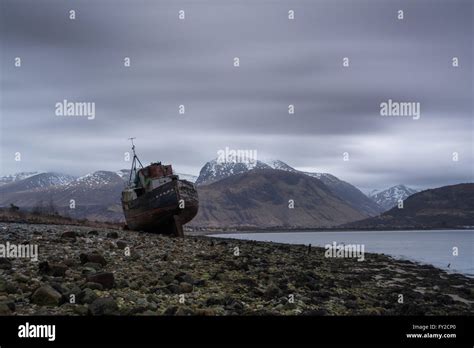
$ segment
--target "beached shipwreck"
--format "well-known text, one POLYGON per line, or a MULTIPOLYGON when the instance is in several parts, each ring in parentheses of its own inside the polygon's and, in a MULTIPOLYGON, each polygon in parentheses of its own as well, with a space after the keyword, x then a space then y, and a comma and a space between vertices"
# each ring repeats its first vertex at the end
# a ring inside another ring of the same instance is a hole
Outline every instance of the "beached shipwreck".
POLYGON ((132 166, 127 186, 122 192, 122 205, 126 223, 126 228, 133 230, 183 236, 183 225, 193 219, 197 213, 199 204, 197 191, 193 183, 186 180, 181 180, 178 175, 173 174, 172 165, 162 165, 161 162, 153 163, 145 167, 141 163, 135 152, 135 147, 132 142, 133 157, 132 166))

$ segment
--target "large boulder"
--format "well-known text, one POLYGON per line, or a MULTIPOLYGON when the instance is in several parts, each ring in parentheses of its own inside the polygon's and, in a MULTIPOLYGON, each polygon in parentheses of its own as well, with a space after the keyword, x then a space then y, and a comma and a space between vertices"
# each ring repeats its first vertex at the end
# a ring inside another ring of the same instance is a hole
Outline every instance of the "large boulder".
POLYGON ((117 304, 114 299, 109 297, 110 298, 99 298, 95 300, 89 305, 88 309, 90 314, 93 315, 114 315, 118 314, 118 308, 117 304))
POLYGON ((102 265, 103 266, 105 266, 107 263, 106 259, 101 255, 97 253, 90 253, 88 254, 80 254, 80 260, 82 264, 85 264, 89 262, 92 263, 98 263, 102 265))
POLYGON ((87 282, 97 283, 102 285, 104 289, 109 289, 113 288, 114 284, 114 277, 113 273, 107 272, 101 272, 103 273, 98 273, 90 275, 87 278, 87 282))
POLYGON ((33 294, 31 298, 32 303, 39 305, 56 306, 60 304, 62 299, 62 295, 52 287, 48 285, 44 285, 37 289, 33 294))

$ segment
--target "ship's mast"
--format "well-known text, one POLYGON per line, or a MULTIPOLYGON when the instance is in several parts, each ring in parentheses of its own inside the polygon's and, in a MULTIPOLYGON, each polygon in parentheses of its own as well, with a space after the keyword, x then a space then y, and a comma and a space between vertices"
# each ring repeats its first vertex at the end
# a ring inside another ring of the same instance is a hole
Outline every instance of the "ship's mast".
POLYGON ((137 174, 137 161, 140 166, 142 168, 144 167, 136 154, 135 150, 135 146, 133 140, 137 138, 133 137, 132 137, 128 139, 131 141, 133 154, 132 166, 131 169, 128 184, 128 186, 132 186, 132 174, 134 178, 137 174))

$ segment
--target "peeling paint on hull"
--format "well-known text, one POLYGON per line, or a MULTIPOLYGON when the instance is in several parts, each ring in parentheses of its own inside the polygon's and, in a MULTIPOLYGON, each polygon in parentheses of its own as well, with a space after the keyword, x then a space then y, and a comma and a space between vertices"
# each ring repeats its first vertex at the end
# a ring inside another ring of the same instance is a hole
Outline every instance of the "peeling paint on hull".
POLYGON ((173 180, 149 192, 145 193, 134 200, 127 202, 122 201, 122 205, 128 228, 134 230, 168 234, 176 233, 176 222, 175 218, 179 219, 179 223, 182 225, 193 219, 197 213, 198 209, 198 195, 194 186, 191 182, 184 180, 173 180))

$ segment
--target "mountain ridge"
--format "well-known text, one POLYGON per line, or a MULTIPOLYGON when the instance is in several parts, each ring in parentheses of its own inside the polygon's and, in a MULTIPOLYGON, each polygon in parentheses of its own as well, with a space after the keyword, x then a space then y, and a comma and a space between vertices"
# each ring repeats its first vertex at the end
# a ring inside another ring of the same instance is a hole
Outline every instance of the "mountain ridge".
POLYGON ((340 226, 345 228, 370 229, 388 229, 386 228, 410 229, 451 228, 455 229, 459 228, 474 227, 474 183, 460 183, 462 184, 450 185, 418 192, 408 197, 403 203, 403 208, 394 207, 378 216, 347 224, 340 226))
POLYGON ((403 184, 399 184, 382 190, 372 190, 368 196, 386 211, 398 205, 399 201, 403 201, 410 196, 418 191, 414 189, 410 188, 403 184))
POLYGON ((373 200, 369 198, 357 188, 349 183, 344 181, 329 173, 315 173, 299 171, 280 160, 270 159, 265 162, 257 160, 254 164, 229 162, 227 163, 218 163, 217 160, 208 161, 202 168, 199 176, 196 182, 197 186, 202 186, 214 183, 227 177, 258 169, 271 169, 303 174, 320 180, 331 189, 333 193, 351 204, 355 209, 359 210, 368 216, 375 216, 382 212, 383 208, 379 207, 373 200))
POLYGON ((207 185, 198 186, 200 201, 200 208, 197 217, 188 224, 192 227, 231 228, 258 228, 264 227, 268 228, 329 227, 338 225, 338 221, 347 220, 356 220, 364 215, 335 195, 322 181, 300 173, 269 169, 258 169, 230 176, 207 185), (294 207, 290 208, 292 200, 294 207))

